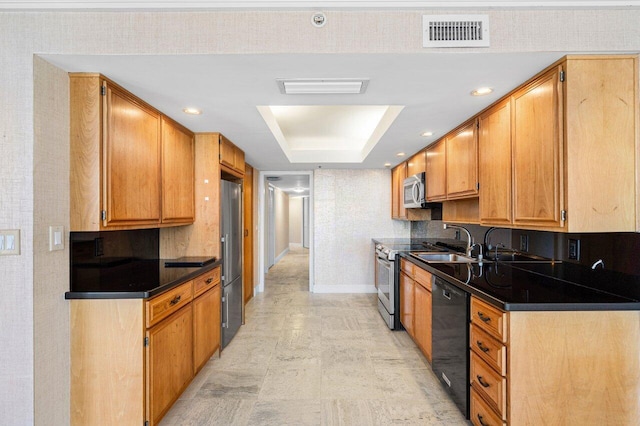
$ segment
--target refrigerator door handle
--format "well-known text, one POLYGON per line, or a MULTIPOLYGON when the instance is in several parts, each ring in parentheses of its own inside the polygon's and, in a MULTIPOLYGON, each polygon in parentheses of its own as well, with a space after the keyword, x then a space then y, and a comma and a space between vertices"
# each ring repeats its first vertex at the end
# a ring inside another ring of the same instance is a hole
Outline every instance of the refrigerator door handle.
POLYGON ((223 238, 221 239, 223 247, 223 270, 222 279, 226 284, 226 280, 225 277, 228 276, 229 260, 228 248, 229 246, 228 241, 229 235, 225 234, 223 238))

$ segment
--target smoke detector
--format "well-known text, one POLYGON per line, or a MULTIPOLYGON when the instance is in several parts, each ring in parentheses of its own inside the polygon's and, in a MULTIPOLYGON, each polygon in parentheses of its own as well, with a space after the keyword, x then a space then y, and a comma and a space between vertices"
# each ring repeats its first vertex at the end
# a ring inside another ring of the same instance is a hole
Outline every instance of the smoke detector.
POLYGON ((317 12, 312 15, 311 19, 312 25, 318 28, 319 28, 323 27, 326 23, 326 16, 321 12, 317 12))

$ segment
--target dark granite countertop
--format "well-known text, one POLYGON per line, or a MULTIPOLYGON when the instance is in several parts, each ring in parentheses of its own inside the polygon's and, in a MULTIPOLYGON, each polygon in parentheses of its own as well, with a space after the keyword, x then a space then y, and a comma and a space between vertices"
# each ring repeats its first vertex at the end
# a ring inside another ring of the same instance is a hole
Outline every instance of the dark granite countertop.
POLYGON ((153 297, 222 264, 222 259, 199 257, 192 258, 168 259, 104 258, 72 265, 71 272, 71 290, 65 293, 65 299, 141 299, 153 297), (166 266, 174 264, 180 266, 166 266))
POLYGON ((537 262, 533 263, 507 262, 486 262, 482 264, 450 263, 428 263, 402 252, 401 256, 468 292, 506 311, 635 310, 640 310, 640 277, 603 270, 595 270, 575 264, 556 262, 537 262))

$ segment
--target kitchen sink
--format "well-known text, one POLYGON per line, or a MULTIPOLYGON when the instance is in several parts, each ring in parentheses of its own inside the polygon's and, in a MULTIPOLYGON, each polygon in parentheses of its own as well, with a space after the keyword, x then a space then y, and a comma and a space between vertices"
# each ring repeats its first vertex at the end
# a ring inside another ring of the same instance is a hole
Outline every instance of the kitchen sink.
POLYGON ((477 263, 479 260, 466 256, 455 253, 419 252, 411 252, 410 255, 424 261, 434 263, 477 263))

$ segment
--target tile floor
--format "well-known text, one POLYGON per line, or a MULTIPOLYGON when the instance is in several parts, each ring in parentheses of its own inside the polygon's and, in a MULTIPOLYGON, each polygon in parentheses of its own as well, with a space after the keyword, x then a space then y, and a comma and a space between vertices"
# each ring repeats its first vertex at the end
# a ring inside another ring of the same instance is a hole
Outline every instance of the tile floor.
POLYGON ((161 422, 161 426, 186 425, 415 425, 465 425, 469 424, 445 394, 426 361, 406 332, 394 332, 386 328, 377 311, 376 296, 372 294, 312 294, 308 292, 308 252, 304 249, 292 250, 267 274, 264 293, 258 294, 246 305, 246 322, 220 357, 214 356, 198 375, 161 422))

